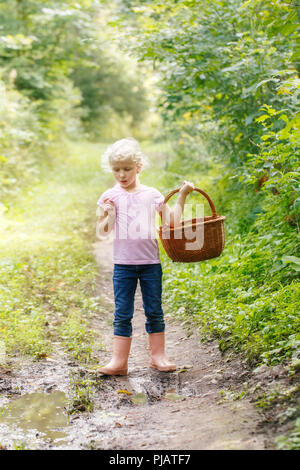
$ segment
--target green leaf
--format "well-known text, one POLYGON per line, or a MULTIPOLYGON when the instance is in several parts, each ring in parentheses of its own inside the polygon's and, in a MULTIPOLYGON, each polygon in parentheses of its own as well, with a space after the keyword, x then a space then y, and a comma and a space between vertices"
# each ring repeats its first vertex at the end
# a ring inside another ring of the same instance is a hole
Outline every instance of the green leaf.
POLYGON ((295 256, 288 256, 286 255, 282 257, 282 261, 285 263, 291 262, 296 264, 300 266, 300 258, 295 256))
POLYGON ((268 119, 270 119, 270 116, 268 115, 262 115, 255 119, 256 122, 263 122, 267 120, 268 119))
POLYGON ((295 256, 283 256, 282 259, 283 262, 287 264, 288 263, 290 263, 291 266, 290 267, 295 270, 295 271, 300 272, 300 258, 295 256))

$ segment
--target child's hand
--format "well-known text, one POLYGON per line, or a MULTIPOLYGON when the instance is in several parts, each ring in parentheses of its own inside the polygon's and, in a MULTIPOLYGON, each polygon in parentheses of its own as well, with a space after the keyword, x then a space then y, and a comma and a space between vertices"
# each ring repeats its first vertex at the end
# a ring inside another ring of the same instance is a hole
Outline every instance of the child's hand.
POLYGON ((115 212, 115 206, 113 201, 107 198, 107 199, 104 200, 104 211, 108 212, 109 215, 113 215, 115 212))
POLYGON ((186 195, 193 191, 194 189, 194 184, 192 182, 184 181, 182 184, 182 185, 179 192, 182 194, 186 195))

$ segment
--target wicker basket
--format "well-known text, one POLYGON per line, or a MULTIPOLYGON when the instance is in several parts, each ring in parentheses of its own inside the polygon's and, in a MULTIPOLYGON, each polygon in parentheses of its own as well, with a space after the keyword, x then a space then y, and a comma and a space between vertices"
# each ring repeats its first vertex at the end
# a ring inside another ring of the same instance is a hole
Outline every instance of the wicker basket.
MULTIPOLYGON (((160 239, 167 254, 174 262, 194 262, 201 261, 217 257, 222 253, 225 243, 225 233, 224 224, 225 216, 219 216, 216 212, 214 205, 210 198, 205 192, 198 188, 194 188, 194 190, 200 192, 208 201, 213 215, 202 218, 195 218, 183 221, 175 227, 171 227, 167 225, 160 226, 158 230, 160 239)), ((179 188, 169 193, 164 200, 164 205, 177 192, 181 189, 179 188)))

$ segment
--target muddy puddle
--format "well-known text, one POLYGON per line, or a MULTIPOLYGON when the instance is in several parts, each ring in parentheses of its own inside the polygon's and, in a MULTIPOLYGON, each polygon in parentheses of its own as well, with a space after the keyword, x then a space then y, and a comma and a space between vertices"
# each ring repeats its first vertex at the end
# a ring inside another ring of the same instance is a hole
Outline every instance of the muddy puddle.
POLYGON ((19 398, 10 401, 9 404, 4 405, 0 411, 0 428, 1 444, 3 445, 9 434, 9 441, 15 441, 15 447, 22 446, 22 443, 34 440, 49 440, 57 445, 65 443, 64 439, 67 435, 64 429, 68 424, 68 417, 66 412, 67 400, 65 393, 58 391, 49 394, 36 392, 32 393, 27 393, 19 398))

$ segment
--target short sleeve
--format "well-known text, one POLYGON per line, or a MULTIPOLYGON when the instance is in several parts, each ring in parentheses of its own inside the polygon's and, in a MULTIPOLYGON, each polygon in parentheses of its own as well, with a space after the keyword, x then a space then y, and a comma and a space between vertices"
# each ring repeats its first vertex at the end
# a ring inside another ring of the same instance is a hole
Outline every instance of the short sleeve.
POLYGON ((97 206, 99 206, 103 208, 105 204, 104 201, 105 199, 110 198, 111 198, 111 190, 109 189, 105 191, 100 197, 97 202, 97 206))
POLYGON ((104 207, 104 200, 106 197, 105 198, 105 193, 103 193, 100 197, 97 202, 97 206, 104 207))
POLYGON ((155 193, 154 197, 155 209, 159 213, 163 205, 165 198, 160 192, 156 190, 155 193))

